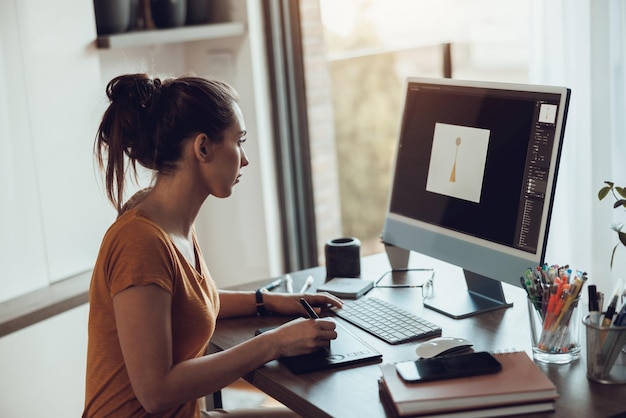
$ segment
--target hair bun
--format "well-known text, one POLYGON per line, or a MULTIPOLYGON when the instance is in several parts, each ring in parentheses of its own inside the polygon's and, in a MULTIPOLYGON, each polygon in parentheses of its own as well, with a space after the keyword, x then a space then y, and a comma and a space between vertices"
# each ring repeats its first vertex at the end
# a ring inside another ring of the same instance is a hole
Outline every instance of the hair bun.
POLYGON ((162 81, 158 78, 151 79, 147 74, 133 74, 131 75, 125 75, 117 77, 111 81, 107 87, 107 95, 111 102, 122 102, 126 101, 142 108, 150 107, 151 102, 155 93, 160 92, 162 85, 162 81))
POLYGON ((136 84, 135 92, 137 96, 133 97, 136 103, 140 105, 143 108, 149 108, 152 101, 154 95, 156 91, 160 90, 161 85, 161 81, 157 78, 153 79, 147 78, 136 84))

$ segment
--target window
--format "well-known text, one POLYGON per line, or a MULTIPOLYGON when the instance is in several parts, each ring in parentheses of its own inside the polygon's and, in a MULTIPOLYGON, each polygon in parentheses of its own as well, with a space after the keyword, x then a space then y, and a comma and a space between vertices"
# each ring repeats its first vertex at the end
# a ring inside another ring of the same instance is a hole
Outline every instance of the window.
POLYGON ((441 77, 516 82, 526 82, 528 78, 528 2, 524 0, 505 2, 490 0, 468 2, 464 0, 341 0, 305 0, 300 3, 309 121, 313 181, 319 258, 322 264, 324 242, 339 236, 354 236, 362 241, 361 255, 383 251, 379 236, 383 226, 393 155, 400 121, 404 82, 407 76, 441 77))

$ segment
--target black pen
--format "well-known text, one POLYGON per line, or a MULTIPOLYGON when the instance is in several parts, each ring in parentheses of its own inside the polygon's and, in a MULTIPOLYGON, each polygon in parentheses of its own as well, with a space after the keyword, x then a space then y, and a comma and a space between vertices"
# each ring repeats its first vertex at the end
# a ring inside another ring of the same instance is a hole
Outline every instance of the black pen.
POLYGON ((625 302, 619 311, 613 323, 613 326, 626 326, 626 304, 625 302))
POLYGON ((618 300, 618 296, 616 294, 611 301, 608 307, 603 320, 601 324, 602 327, 609 327, 610 325, 616 310, 618 300))
POLYGON ((599 310, 598 300, 597 289, 596 285, 588 285, 589 307, 589 311, 590 319, 593 325, 598 326, 600 325, 600 316, 601 314, 599 310))
POLYGON ((307 312, 308 314, 311 319, 316 319, 320 317, 317 314, 308 302, 304 298, 300 298, 300 302, 307 312))

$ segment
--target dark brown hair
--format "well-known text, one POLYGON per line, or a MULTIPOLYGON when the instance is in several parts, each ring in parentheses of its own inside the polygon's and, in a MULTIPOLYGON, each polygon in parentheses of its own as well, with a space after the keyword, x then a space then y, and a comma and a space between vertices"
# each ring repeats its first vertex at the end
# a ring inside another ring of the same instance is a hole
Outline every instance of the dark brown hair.
POLYGON ((106 93, 110 103, 102 118, 95 140, 95 154, 98 165, 106 174, 106 189, 108 198, 120 213, 123 205, 126 167, 126 158, 136 181, 137 175, 136 163, 158 173, 168 173, 175 169, 182 153, 183 143, 195 134, 204 133, 213 141, 219 142, 223 140, 223 132, 235 122, 233 105, 238 99, 237 92, 224 82, 189 76, 161 80, 145 74, 130 74, 116 77, 107 84, 106 93))

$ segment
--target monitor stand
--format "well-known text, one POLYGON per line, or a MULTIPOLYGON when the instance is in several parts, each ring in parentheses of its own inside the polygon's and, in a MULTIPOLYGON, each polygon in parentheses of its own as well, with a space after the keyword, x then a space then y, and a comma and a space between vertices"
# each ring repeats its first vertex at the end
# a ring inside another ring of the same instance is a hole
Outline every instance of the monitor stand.
MULTIPOLYGON (((514 304, 506 302, 501 282, 463 269, 467 288, 458 287, 448 288, 438 294, 436 283, 433 297, 424 300, 424 306, 455 319, 459 319, 494 310, 510 307, 514 304)), ((402 269, 408 267, 410 251, 390 244, 385 243, 385 248, 392 269, 402 269)))

